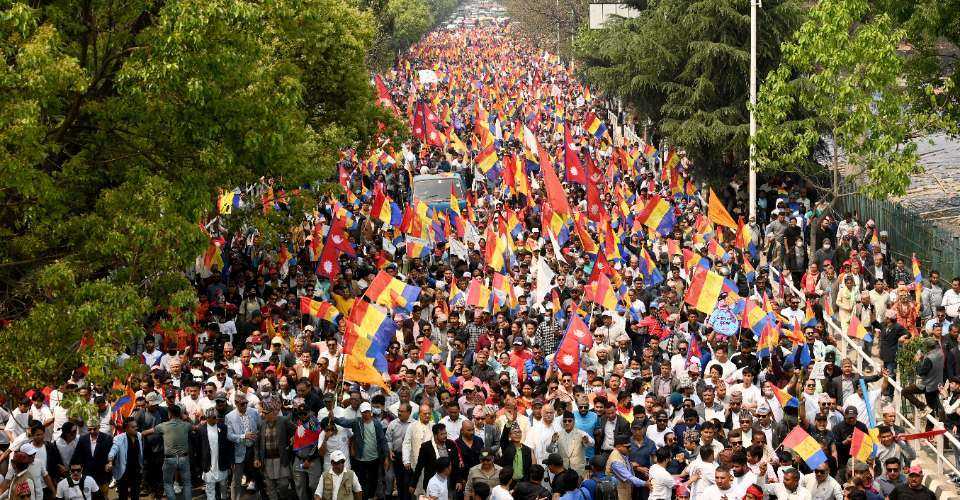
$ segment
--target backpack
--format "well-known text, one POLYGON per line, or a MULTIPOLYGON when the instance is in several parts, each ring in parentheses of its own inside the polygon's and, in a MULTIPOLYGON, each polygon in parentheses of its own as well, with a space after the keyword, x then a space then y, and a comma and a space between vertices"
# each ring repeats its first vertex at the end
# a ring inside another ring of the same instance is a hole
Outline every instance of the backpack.
POLYGON ((595 494, 593 500, 618 500, 618 493, 613 478, 608 476, 601 479, 595 479, 596 483, 595 494))

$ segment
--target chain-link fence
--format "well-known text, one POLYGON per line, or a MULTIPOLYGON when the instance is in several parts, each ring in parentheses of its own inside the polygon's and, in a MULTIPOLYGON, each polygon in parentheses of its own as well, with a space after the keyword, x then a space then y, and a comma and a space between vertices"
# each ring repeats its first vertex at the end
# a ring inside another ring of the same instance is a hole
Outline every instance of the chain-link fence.
POLYGON ((928 270, 937 270, 946 281, 960 275, 960 236, 955 236, 927 221, 920 216, 898 205, 886 200, 874 200, 862 195, 855 194, 841 198, 835 205, 835 210, 841 214, 848 211, 857 214, 861 223, 868 219, 874 219, 877 229, 888 231, 888 243, 894 256, 906 258, 907 262, 914 253, 921 262, 925 277, 929 275, 928 270))

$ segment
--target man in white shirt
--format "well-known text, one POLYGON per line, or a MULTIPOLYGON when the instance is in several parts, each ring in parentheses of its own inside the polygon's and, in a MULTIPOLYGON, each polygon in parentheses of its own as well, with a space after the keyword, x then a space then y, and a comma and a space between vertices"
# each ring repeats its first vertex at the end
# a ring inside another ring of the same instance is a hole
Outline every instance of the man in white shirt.
MULTIPOLYGON (((742 498, 745 494, 747 488, 758 482, 758 474, 753 473, 749 467, 745 450, 737 450, 733 455, 731 460, 732 464, 731 471, 733 475, 731 482, 731 487, 736 493, 736 498, 742 498)), ((761 470, 765 474, 765 469, 761 465, 761 470)))
POLYGON ((758 406, 760 402, 764 400, 762 392, 759 387, 753 384, 755 375, 751 367, 745 367, 742 372, 742 382, 734 385, 729 388, 731 393, 739 392, 742 398, 742 408, 750 410, 755 410, 758 406))
POLYGON ((29 427, 31 401, 27 398, 23 398, 15 409, 11 413, 4 430, 7 435, 9 443, 13 443, 18 437, 26 433, 29 427))
POLYGON ((764 492, 770 495, 775 495, 778 500, 811 500, 811 493, 805 487, 800 484, 800 475, 799 471, 793 468, 789 468, 783 471, 783 482, 766 484, 763 488, 764 492))
POLYGON ((66 466, 70 464, 78 443, 77 434, 77 429, 73 422, 66 422, 63 426, 59 437, 53 441, 56 446, 61 457, 63 466, 66 466))
POLYGON ((455 399, 451 399, 446 403, 447 412, 447 416, 443 417, 440 421, 446 428, 449 439, 454 441, 458 439, 463 422, 467 420, 465 417, 460 414, 460 408, 458 403, 455 399))
POLYGON ((83 466, 79 464, 74 464, 70 465, 69 476, 59 481, 56 491, 56 498, 67 500, 88 500, 93 498, 93 494, 99 491, 100 489, 93 477, 83 475, 83 466))
POLYGON ((449 457, 439 457, 436 462, 437 472, 429 481, 426 490, 426 495, 433 500, 448 500, 449 496, 449 477, 451 470, 451 465, 449 457))
POLYGON ((674 478, 672 474, 664 468, 672 458, 669 449, 664 447, 657 450, 654 456, 656 461, 649 469, 648 475, 649 477, 648 485, 650 488, 649 500, 670 500, 672 496, 674 484, 674 478))
POLYGON ((335 492, 328 496, 334 500, 362 500, 362 488, 356 475, 352 470, 345 469, 346 456, 342 451, 338 450, 330 454, 331 468, 322 474, 316 490, 314 494, 314 499, 317 500, 324 498, 326 484, 329 483, 330 491, 335 492), (352 497, 346 495, 352 495, 352 497))
POLYGON ((690 463, 687 470, 691 479, 690 490, 690 498, 700 498, 708 488, 716 483, 716 477, 717 465, 714 459, 715 455, 712 447, 701 447, 698 458, 690 463))
POLYGON ((702 495, 696 498, 704 500, 738 500, 743 497, 737 493, 732 486, 732 475, 730 469, 725 466, 719 466, 715 472, 715 484, 706 487, 702 495))
POLYGON ((825 463, 819 466, 811 473, 804 476, 803 487, 810 492, 813 500, 843 500, 844 497, 842 487, 829 473, 829 465, 825 463))
POLYGON ((947 316, 953 321, 957 320, 960 315, 960 278, 954 278, 951 282, 951 288, 944 292, 940 305, 944 307, 947 316))

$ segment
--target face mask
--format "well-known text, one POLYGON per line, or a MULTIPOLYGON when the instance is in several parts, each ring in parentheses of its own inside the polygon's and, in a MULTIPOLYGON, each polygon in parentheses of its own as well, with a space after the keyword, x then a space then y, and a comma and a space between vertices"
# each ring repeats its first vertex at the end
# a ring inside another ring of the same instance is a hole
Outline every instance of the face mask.
POLYGON ((382 412, 382 409, 376 407, 372 409, 372 412, 374 416, 380 416, 382 412))

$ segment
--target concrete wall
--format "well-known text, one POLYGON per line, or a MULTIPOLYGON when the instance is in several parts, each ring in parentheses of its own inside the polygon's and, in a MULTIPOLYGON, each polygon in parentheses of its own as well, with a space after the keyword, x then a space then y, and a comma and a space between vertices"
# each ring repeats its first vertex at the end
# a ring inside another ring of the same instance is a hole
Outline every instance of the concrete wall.
POLYGON ((610 3, 591 3, 589 6, 589 20, 591 29, 598 29, 613 15, 629 18, 637 17, 638 11, 629 7, 624 4, 610 3))

